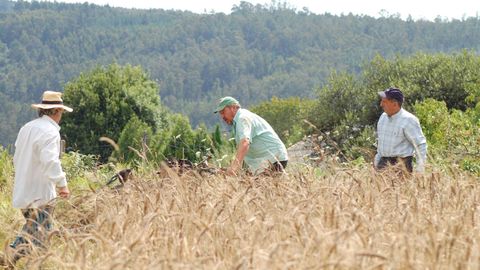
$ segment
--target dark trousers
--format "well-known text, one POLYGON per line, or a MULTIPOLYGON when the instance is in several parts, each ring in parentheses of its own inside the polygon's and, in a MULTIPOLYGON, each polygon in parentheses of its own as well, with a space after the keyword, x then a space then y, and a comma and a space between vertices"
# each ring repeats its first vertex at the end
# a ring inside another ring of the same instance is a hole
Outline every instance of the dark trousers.
POLYGON ((271 170, 277 172, 283 172, 287 165, 288 161, 289 160, 284 160, 286 161, 279 161, 278 163, 278 161, 272 164, 272 166, 271 170))
POLYGON ((377 166, 377 170, 381 170, 389 166, 395 165, 399 163, 399 162, 403 164, 408 172, 412 173, 413 171, 413 157, 411 156, 410 156, 402 158, 400 157, 381 157, 381 158, 377 166))

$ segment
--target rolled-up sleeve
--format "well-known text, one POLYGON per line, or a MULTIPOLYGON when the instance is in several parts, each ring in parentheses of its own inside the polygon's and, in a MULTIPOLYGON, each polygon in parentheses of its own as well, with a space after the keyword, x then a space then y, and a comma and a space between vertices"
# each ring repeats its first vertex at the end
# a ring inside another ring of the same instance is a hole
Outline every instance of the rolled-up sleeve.
POLYGON ((239 120, 237 125, 236 123, 236 131, 238 143, 242 140, 245 139, 247 139, 250 143, 252 140, 252 134, 253 130, 252 127, 252 123, 250 119, 241 117, 239 120))

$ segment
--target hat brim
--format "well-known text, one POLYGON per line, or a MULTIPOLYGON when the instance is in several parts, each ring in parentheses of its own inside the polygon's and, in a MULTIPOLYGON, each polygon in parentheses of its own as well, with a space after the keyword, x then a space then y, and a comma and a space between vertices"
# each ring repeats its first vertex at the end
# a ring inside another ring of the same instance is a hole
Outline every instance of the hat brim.
POLYGON ((215 113, 217 113, 221 111, 227 107, 229 106, 236 105, 240 105, 237 100, 232 100, 228 102, 227 102, 224 104, 219 104, 214 112, 215 113))
POLYGON ((66 111, 68 112, 72 112, 73 110, 73 109, 67 106, 60 104, 32 104, 31 107, 35 109, 49 109, 58 108, 62 108, 66 111))
POLYGON ((224 107, 217 107, 215 111, 214 112, 215 114, 219 112, 225 108, 227 106, 222 106, 224 107))
POLYGON ((383 91, 379 92, 378 91, 378 95, 382 98, 387 98, 385 92, 383 91))

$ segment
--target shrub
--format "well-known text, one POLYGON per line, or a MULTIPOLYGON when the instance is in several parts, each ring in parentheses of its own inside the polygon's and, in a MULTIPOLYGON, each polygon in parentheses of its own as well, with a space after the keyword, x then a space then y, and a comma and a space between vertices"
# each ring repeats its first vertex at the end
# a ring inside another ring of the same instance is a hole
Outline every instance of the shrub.
POLYGON ((5 186, 6 187, 9 182, 9 180, 13 179, 14 171, 13 163, 12 158, 7 149, 3 148, 0 144, 0 190, 4 190, 5 186))
POLYGON ((425 101, 416 103, 415 108, 416 113, 423 127, 425 135, 428 141, 429 153, 434 156, 439 156, 439 160, 445 162, 452 162, 459 163, 464 169, 473 173, 480 174, 480 152, 478 147, 480 140, 479 119, 480 106, 462 111, 454 109, 448 110, 445 102, 432 99, 426 99, 425 101))
POLYGON ((307 119, 307 115, 311 110, 314 104, 314 100, 301 99, 297 97, 282 99, 276 97, 272 97, 271 101, 263 102, 258 105, 251 108, 251 110, 266 120, 276 132, 280 138, 287 146, 295 143, 302 139, 308 129, 305 125, 303 120, 307 119))
POLYGON ((82 75, 65 85, 65 104, 73 104, 74 112, 65 115, 63 121, 65 135, 70 145, 83 153, 98 155, 103 162, 112 154, 112 148, 108 145, 99 141, 99 137, 107 137, 115 141, 119 140, 121 133, 134 115, 154 131, 164 127, 166 114, 162 107, 158 93, 158 87, 156 83, 148 78, 147 74, 139 67, 126 66, 122 67, 114 64, 104 68, 98 67, 90 72, 82 75))
POLYGON ((121 160, 132 161, 142 159, 148 159, 151 155, 150 156, 149 146, 151 145, 151 141, 153 132, 151 127, 134 115, 126 125, 123 130, 118 141, 119 151, 118 155, 121 160))

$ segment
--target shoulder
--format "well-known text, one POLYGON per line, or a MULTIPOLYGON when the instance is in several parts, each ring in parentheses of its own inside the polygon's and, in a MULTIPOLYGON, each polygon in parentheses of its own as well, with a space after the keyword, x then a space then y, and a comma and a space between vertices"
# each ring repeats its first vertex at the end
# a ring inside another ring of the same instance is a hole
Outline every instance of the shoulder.
POLYGON ((16 144, 24 144, 28 142, 32 144, 38 144, 42 145, 49 141, 56 140, 61 136, 55 129, 50 127, 51 126, 43 124, 41 117, 31 121, 24 125, 20 130, 17 137, 16 144))
POLYGON ((243 129, 251 126, 252 124, 252 113, 245 109, 239 109, 237 112, 237 113, 234 120, 236 123, 236 129, 243 129))
POLYGON ((406 121, 410 123, 415 123, 419 122, 418 118, 416 116, 404 109, 402 109, 401 114, 401 118, 406 121))
POLYGON ((381 122, 385 120, 385 118, 386 120, 388 116, 387 115, 384 111, 380 116, 378 122, 381 122))
POLYGON ((411 113, 403 109, 398 120, 399 127, 400 126, 406 130, 412 130, 410 131, 422 129, 421 128, 420 123, 417 117, 411 113))
POLYGON ((42 135, 48 138, 59 136, 59 134, 58 130, 54 124, 52 124, 52 122, 47 119, 43 117, 41 117, 29 122, 32 132, 34 132, 42 135))
POLYGON ((25 124, 21 129, 21 131, 40 132, 42 132, 45 128, 43 123, 42 125, 42 120, 41 118, 37 118, 25 124))
POLYGON ((251 112, 245 109, 240 108, 237 112, 236 118, 240 121, 246 119, 250 120, 251 119, 253 118, 254 114, 251 112))

